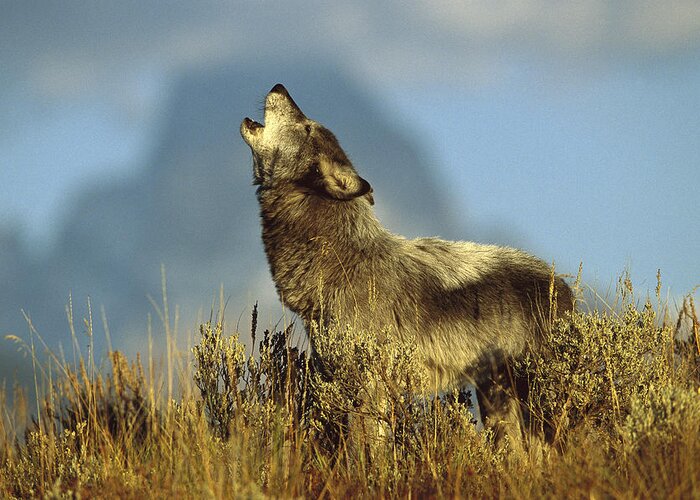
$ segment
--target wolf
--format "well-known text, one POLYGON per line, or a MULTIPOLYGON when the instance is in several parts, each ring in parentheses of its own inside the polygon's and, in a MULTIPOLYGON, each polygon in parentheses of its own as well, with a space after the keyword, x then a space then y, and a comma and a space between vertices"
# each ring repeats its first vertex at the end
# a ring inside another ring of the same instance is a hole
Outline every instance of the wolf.
POLYGON ((253 151, 253 180, 260 209, 263 243, 276 289, 282 302, 305 322, 308 331, 313 322, 387 331, 403 342, 412 342, 420 360, 438 390, 448 390, 471 382, 475 386, 483 422, 501 436, 519 431, 527 391, 509 369, 510 362, 537 348, 551 319, 573 309, 574 299, 571 289, 545 262, 523 251, 507 247, 428 238, 406 239, 385 229, 373 213, 374 193, 370 183, 359 175, 332 132, 303 113, 283 85, 277 84, 266 94, 263 124, 245 117, 239 129, 243 139, 253 151))

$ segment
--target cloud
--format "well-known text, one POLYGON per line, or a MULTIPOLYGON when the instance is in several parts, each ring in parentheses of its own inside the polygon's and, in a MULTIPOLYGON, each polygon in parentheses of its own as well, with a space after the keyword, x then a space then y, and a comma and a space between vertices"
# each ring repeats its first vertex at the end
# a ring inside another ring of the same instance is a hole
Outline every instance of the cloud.
POLYGON ((403 9, 385 8, 371 17, 377 24, 373 27, 376 37, 371 43, 375 53, 366 51, 374 60, 372 65, 374 77, 381 78, 390 70, 396 77, 411 78, 427 83, 478 83, 486 76, 499 79, 508 75, 514 65, 543 65, 552 68, 554 73, 574 67, 579 72, 596 71, 602 66, 652 67, 664 60, 693 62, 700 48, 700 3, 686 0, 618 1, 587 0, 576 2, 557 2, 541 0, 506 0, 494 2, 487 0, 433 2, 426 0, 411 0, 403 9))
POLYGON ((504 54, 530 55, 555 63, 573 58, 595 62, 601 59, 658 57, 695 50, 700 46, 700 4, 693 0, 646 0, 555 2, 548 0, 485 0, 432 2, 427 0, 413 0, 378 3, 361 0, 339 3, 314 1, 172 2, 167 5, 153 0, 106 2, 69 0, 59 3, 38 3, 16 0, 6 4, 0 23, 3 67, 23 74, 35 87, 35 92, 68 94, 108 83, 115 73, 148 66, 168 71, 177 67, 234 57, 257 57, 288 52, 330 55, 348 63, 369 77, 387 81, 423 79, 439 80, 465 77, 473 67, 497 67, 504 54))
POLYGON ((556 2, 540 0, 509 0, 497 2, 482 0, 467 2, 450 1, 443 3, 439 9, 435 8, 435 4, 426 0, 415 0, 422 18, 429 17, 454 36, 455 44, 490 42, 502 47, 510 47, 521 43, 550 52, 562 54, 591 51, 596 54, 604 48, 616 57, 631 49, 641 54, 654 55, 671 52, 684 47, 697 46, 700 41, 700 4, 694 1, 682 0, 652 0, 644 1, 632 0, 612 2, 600 0, 588 0, 576 2, 556 2))
MULTIPOLYGON (((334 60, 370 87, 451 85, 457 87, 479 87, 506 80, 524 68, 545 68, 555 80, 572 75, 574 80, 602 66, 632 65, 656 70, 659 61, 667 58, 682 64, 694 58, 700 49, 700 4, 694 0, 639 0, 559 2, 548 0, 448 0, 437 3, 428 0, 323 2, 319 0, 277 2, 272 0, 172 2, 167 4, 154 0, 36 2, 24 0, 4 2, 0 30, 0 128, 10 132, 28 126, 54 112, 98 102, 112 110, 111 119, 140 129, 155 118, 171 75, 190 68, 215 65, 223 61, 298 58, 334 60)), ((9 132, 0 135, 0 144, 12 140, 9 132)))
POLYGON ((623 24, 624 39, 631 45, 635 45, 641 52, 646 50, 659 53, 680 50, 684 51, 691 50, 696 51, 700 42, 700 3, 693 0, 677 0, 673 2, 668 2, 656 0, 643 2, 641 8, 633 10, 625 18, 623 24))

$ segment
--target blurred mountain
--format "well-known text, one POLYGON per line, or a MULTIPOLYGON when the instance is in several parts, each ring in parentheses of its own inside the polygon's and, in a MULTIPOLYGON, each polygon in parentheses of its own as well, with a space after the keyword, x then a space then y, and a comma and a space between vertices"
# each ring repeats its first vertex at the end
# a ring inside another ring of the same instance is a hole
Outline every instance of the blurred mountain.
MULTIPOLYGON (((0 306, 0 332, 24 334, 28 329, 19 309, 27 311, 40 334, 52 344, 71 345, 65 307, 71 293, 79 345, 88 345, 82 320, 88 313, 86 305, 89 296, 95 325, 100 325, 103 306, 115 347, 146 349, 146 316, 154 311, 146 296, 161 297, 161 263, 166 268, 169 303, 180 306, 181 330, 192 331, 196 326, 198 310, 207 317, 222 284, 228 300, 226 313, 229 320, 241 317, 242 325, 248 324, 248 312, 256 300, 261 302, 261 326, 266 327, 283 317, 283 310, 276 299, 261 243, 257 203, 253 192, 251 153, 238 134, 239 124, 244 116, 260 117, 264 95, 276 82, 283 82, 305 113, 333 130, 360 172, 374 187, 379 216, 389 228, 408 236, 431 235, 454 236, 455 225, 435 177, 417 143, 372 97, 335 67, 312 63, 274 65, 251 62, 198 70, 175 77, 152 154, 137 176, 120 183, 94 186, 76 199, 49 257, 32 261, 15 231, 0 235, 0 306)), ((5 343, 0 352, 11 350, 5 343)))

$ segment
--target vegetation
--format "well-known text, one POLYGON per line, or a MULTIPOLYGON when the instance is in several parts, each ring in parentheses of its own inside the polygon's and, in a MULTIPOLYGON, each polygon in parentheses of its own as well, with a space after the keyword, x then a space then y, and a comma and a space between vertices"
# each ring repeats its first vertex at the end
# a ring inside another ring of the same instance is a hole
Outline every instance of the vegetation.
MULTIPOLYGON (((0 391, 0 496, 5 497, 260 497, 451 497, 700 498, 700 360, 699 325, 692 296, 687 298, 679 324, 669 321, 657 287, 656 301, 636 302, 630 281, 623 279, 615 303, 555 321, 548 334, 547 348, 513 367, 531 376, 529 408, 535 427, 553 430, 544 439, 495 447, 490 433, 479 429, 469 409, 469 391, 438 395, 414 393, 426 384, 416 367, 414 350, 380 334, 345 330, 313 330, 324 350, 316 357, 304 352, 305 336, 291 327, 259 334, 255 308, 251 322, 252 346, 245 347, 220 315, 201 326, 195 348, 184 352, 177 350, 165 303, 159 310, 166 334, 167 353, 161 367, 153 355, 131 361, 115 350, 98 366, 90 353, 72 362, 50 352, 46 362, 39 364, 37 332, 27 341, 12 337, 36 365, 37 402, 28 403, 21 389, 15 389, 13 408, 5 404, 10 394, 0 391), (691 335, 682 339, 676 334, 683 321, 691 335), (29 405, 40 409, 30 416, 29 405), (371 398, 379 391, 384 398, 371 398)), ((92 340, 92 321, 88 317, 84 329, 92 340)))

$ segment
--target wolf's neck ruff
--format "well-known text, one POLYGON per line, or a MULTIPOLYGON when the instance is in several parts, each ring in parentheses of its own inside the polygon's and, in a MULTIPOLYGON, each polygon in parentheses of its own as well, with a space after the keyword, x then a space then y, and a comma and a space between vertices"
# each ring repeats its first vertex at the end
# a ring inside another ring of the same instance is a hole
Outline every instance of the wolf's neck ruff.
POLYGON ((260 191, 258 195, 261 212, 263 241, 273 277, 280 295, 287 306, 305 319, 315 316, 314 310, 323 309, 328 312, 333 311, 333 303, 320 304, 316 302, 323 296, 318 290, 330 276, 345 276, 344 293, 359 294, 353 279, 370 274, 374 265, 373 258, 379 248, 385 247, 392 237, 381 225, 374 215, 368 200, 335 201, 296 193, 292 190, 260 191), (308 300, 312 296, 317 300, 308 300))

